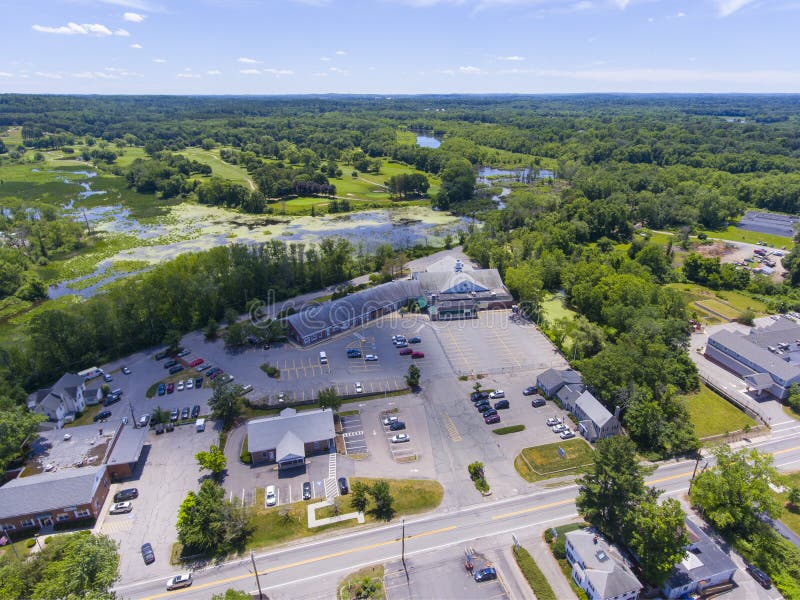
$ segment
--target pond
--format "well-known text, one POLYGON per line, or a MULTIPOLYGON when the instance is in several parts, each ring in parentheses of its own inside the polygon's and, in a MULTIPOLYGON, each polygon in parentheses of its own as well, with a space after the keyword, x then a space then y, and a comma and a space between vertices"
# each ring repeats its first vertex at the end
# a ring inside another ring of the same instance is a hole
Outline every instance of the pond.
POLYGON ((416 137, 416 144, 421 147, 437 149, 441 144, 441 140, 433 136, 431 131, 429 135, 422 133, 418 133, 416 137))
POLYGON ((478 167, 477 178, 477 182, 488 185, 500 182, 526 182, 549 178, 555 179, 555 173, 551 170, 541 168, 535 169, 532 174, 529 168, 510 169, 502 169, 486 166, 478 167))

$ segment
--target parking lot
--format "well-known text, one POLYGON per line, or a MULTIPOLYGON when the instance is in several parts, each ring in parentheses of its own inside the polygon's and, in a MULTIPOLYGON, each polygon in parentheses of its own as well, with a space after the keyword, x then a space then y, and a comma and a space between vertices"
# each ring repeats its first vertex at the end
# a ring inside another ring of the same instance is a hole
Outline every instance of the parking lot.
POLYGON ((415 459, 417 454, 416 448, 414 444, 416 437, 411 431, 402 408, 394 408, 387 411, 382 411, 379 416, 379 423, 383 430, 384 437, 388 446, 388 450, 392 459, 398 462, 403 462, 415 459), (399 424, 403 424, 402 429, 396 427, 399 424))
POLYGON ((342 429, 342 435, 347 455, 359 454, 366 454, 368 450, 360 414, 350 414, 352 415, 341 416, 340 421, 342 429))

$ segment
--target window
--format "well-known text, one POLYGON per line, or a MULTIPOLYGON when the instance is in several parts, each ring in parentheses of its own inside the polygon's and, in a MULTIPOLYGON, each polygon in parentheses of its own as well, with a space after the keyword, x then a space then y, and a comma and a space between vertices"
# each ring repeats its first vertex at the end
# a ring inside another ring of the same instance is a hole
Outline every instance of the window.
POLYGON ((28 527, 33 527, 34 523, 33 519, 27 519, 21 522, 21 527, 25 528, 28 527))
POLYGON ((65 521, 69 519, 70 517, 69 515, 65 513, 62 513, 57 515, 56 520, 59 522, 65 521))
POLYGON ((91 512, 87 509, 83 509, 76 511, 75 515, 79 518, 82 518, 90 516, 91 512))
POLYGON ((5 531, 14 531, 16 528, 16 526, 12 524, 2 524, 1 526, 0 524, 0 529, 4 530, 5 531))

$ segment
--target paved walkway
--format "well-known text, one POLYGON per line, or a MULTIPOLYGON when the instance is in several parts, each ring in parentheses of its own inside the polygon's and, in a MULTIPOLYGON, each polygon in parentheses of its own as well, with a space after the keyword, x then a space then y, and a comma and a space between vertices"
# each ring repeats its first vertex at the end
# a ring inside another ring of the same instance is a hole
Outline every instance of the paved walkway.
POLYGON ((577 597, 573 591, 567 579, 543 538, 543 531, 539 530, 535 535, 524 536, 520 538, 520 543, 530 554, 543 573, 550 584, 557 598, 561 600, 577 600, 577 597))
POLYGON ((307 506, 308 513, 308 529, 316 527, 340 522, 355 519, 362 525, 365 521, 363 513, 359 512, 348 513, 326 518, 316 518, 316 510, 322 508, 333 505, 332 501, 327 500, 311 504, 307 506))

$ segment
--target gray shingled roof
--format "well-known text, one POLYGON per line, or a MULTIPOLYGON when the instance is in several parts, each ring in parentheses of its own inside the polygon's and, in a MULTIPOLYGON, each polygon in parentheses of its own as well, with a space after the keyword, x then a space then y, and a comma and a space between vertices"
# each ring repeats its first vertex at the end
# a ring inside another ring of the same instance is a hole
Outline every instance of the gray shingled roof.
POLYGON ((747 359, 757 366, 759 370, 773 374, 786 381, 790 380, 800 375, 800 368, 785 361, 779 356, 757 345, 745 336, 738 334, 726 329, 722 329, 709 337, 709 341, 713 341, 747 359))
POLYGON ((641 584, 621 557, 616 548, 608 544, 605 539, 592 531, 587 529, 568 532, 566 536, 585 566, 586 575, 601 598, 611 598, 642 589, 641 584), (598 555, 600 551, 606 556, 603 560, 598 555))
POLYGON ((96 486, 95 482, 101 478, 100 474, 105 472, 106 466, 102 465, 98 467, 86 467, 75 469, 68 469, 59 472, 38 474, 33 476, 14 479, 0 488, 0 520, 26 514, 45 513, 65 507, 89 503, 93 497, 96 486))
POLYGON ((479 270, 456 272, 428 272, 418 273, 413 276, 419 281, 423 291, 426 295, 444 293, 447 289, 458 288, 460 284, 464 284, 472 290, 485 293, 489 291, 494 291, 500 294, 508 295, 508 291, 505 287, 499 273, 496 269, 483 269, 479 270))
POLYGON ((584 391, 575 402, 575 406, 580 408, 583 413, 599 428, 606 424, 613 416, 589 391, 584 391))
POLYGON ((800 338, 800 324, 781 316, 780 318, 763 327, 753 328, 747 338, 762 348, 766 348, 770 346, 776 346, 780 343, 793 343, 800 338))
POLYGON ((283 437, 278 444, 276 450, 276 461, 281 462, 305 457, 305 449, 303 441, 296 435, 293 432, 289 431, 283 437))
POLYGON ((333 419, 333 413, 329 410, 318 410, 296 411, 290 407, 283 410, 279 416, 252 420, 247 423, 248 449, 251 453, 262 452, 273 449, 277 449, 280 442, 289 431, 303 442, 303 444, 317 441, 328 440, 334 437, 335 433, 333 419))
POLYGON ((397 302, 419 298, 422 294, 419 282, 404 280, 390 282, 367 289, 337 300, 324 302, 287 317, 286 321, 302 336, 308 336, 333 326, 341 326, 346 329, 345 323, 350 320, 376 310, 380 310, 397 302))
POLYGON ((83 378, 76 374, 70 373, 66 373, 54 384, 50 391, 52 393, 59 394, 63 391, 66 391, 74 396, 76 388, 84 384, 83 378))
POLYGON ((584 388, 582 384, 578 385, 574 384, 561 386, 556 395, 556 396, 562 404, 566 404, 573 406, 578 398, 580 397, 583 392, 584 388))
POLYGON ((690 537, 694 539, 687 554, 682 561, 675 566, 666 584, 672 589, 686 585, 691 581, 698 582, 711 579, 732 571, 736 571, 737 567, 728 555, 696 524, 686 518, 685 524, 689 530, 690 537))
POLYGON ((131 427, 120 424, 123 428, 109 457, 108 464, 123 464, 134 463, 138 461, 149 430, 146 428, 139 428, 131 427))

